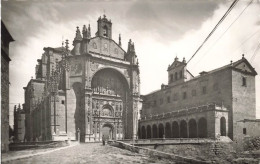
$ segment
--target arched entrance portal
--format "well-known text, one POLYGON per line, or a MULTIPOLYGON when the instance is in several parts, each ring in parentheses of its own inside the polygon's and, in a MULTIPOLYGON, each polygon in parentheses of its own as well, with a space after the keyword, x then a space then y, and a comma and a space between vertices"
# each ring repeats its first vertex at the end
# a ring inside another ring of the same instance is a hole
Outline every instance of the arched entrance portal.
POLYGON ((111 140, 115 139, 114 136, 113 128, 112 125, 108 124, 104 124, 101 129, 101 134, 103 137, 103 134, 106 140, 111 140))
MULTIPOLYGON (((127 122, 130 122, 133 118, 128 116, 127 112, 131 110, 125 110, 129 104, 128 101, 130 101, 129 94, 129 86, 126 77, 122 73, 115 69, 111 68, 101 68, 100 70, 96 71, 92 78, 91 82, 92 96, 91 94, 92 100, 93 122, 97 123, 95 124, 93 123, 89 125, 90 129, 93 124, 93 129, 95 140, 101 139, 103 134, 107 137, 105 138, 116 139, 129 138, 130 134, 132 134, 133 130, 130 131, 127 122), (109 124, 105 124, 99 128, 98 125, 102 125, 102 122, 110 122, 109 124)), ((140 137, 142 133, 142 129, 140 129, 140 137)))

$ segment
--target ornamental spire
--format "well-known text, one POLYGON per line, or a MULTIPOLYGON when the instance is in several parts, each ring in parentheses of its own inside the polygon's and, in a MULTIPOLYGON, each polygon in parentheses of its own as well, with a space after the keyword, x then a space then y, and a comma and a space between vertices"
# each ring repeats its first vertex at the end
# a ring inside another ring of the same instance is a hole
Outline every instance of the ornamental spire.
POLYGON ((119 45, 121 48, 121 34, 119 34, 119 45))

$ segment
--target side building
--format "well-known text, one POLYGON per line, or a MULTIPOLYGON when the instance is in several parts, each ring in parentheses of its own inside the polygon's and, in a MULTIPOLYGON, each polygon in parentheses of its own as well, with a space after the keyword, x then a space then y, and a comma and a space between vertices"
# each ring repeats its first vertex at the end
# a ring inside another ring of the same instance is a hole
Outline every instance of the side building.
POLYGON ((129 139, 137 136, 138 122, 138 110, 140 106, 140 98, 139 89, 140 82, 139 71, 139 67, 134 44, 130 39, 128 43, 128 48, 126 52, 122 47, 121 38, 120 33, 117 43, 112 38, 112 22, 104 16, 97 19, 97 31, 94 37, 91 37, 91 28, 84 25, 81 33, 78 27, 77 27, 72 50, 68 49, 68 40, 65 47, 57 48, 44 48, 44 52, 36 67, 36 79, 32 79, 25 88, 26 133, 27 140, 78 140, 85 142, 100 141, 103 135, 108 138, 113 139, 129 139))
POLYGON ((14 111, 14 142, 24 142, 25 140, 25 112, 21 107, 19 103, 18 108, 17 108, 15 104, 14 111))
POLYGON ((2 21, 1 22, 1 152, 5 152, 9 150, 9 83, 10 85, 9 78, 9 63, 11 60, 9 56, 9 46, 10 42, 13 42, 14 40, 8 31, 6 27, 2 21))
POLYGON ((181 61, 176 57, 174 62, 168 67, 168 85, 162 85, 160 90, 154 92, 146 95, 143 98, 143 107, 141 113, 141 119, 139 122, 139 138, 198 138, 221 138, 226 136, 235 141, 241 140, 240 139, 238 134, 243 134, 243 125, 237 122, 246 119, 256 119, 255 77, 257 74, 255 70, 243 56, 242 59, 219 68, 208 72, 202 71, 199 76, 195 77, 187 70, 187 65, 185 59, 181 61))

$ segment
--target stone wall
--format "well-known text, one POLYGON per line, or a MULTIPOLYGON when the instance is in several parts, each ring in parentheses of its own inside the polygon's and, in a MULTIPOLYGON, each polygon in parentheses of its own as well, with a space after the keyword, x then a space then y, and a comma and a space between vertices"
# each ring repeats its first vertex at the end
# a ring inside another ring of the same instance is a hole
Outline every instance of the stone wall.
MULTIPOLYGON (((1 151, 4 152, 9 150, 8 146, 9 144, 9 61, 7 61, 1 54, 1 151)), ((6 53, 4 52, 2 51, 2 53, 6 53)))

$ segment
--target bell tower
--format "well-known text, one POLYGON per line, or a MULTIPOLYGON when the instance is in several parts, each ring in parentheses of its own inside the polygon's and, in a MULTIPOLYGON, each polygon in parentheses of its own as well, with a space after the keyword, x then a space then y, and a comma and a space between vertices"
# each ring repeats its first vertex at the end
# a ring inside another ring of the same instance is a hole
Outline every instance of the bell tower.
POLYGON ((105 37, 111 39, 112 39, 112 25, 111 20, 109 20, 107 19, 105 14, 104 14, 102 19, 100 16, 97 22, 98 22, 98 30, 96 34, 96 36, 105 37))

